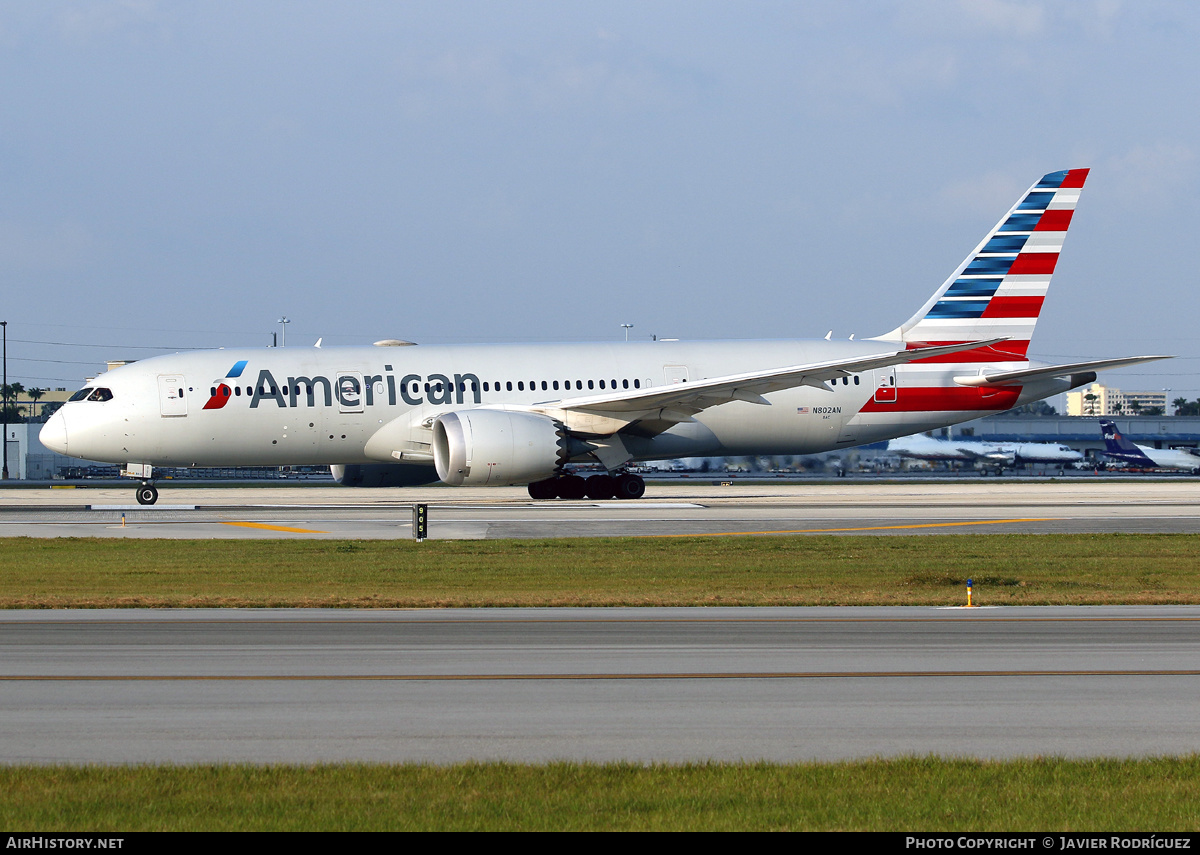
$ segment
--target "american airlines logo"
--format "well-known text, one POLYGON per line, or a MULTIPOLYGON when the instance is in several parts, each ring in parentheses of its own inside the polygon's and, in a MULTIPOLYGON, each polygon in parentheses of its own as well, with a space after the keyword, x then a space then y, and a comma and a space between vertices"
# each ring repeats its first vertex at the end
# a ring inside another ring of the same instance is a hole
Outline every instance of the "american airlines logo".
POLYGON ((400 400, 408 405, 481 403, 479 378, 473 374, 456 374, 452 376, 435 373, 425 376, 409 374, 396 378, 391 365, 385 365, 383 374, 361 374, 357 372, 342 372, 330 377, 321 375, 305 376, 288 376, 285 383, 280 383, 269 369, 260 369, 254 386, 231 385, 224 380, 240 378, 247 364, 245 359, 235 364, 226 377, 214 385, 212 395, 203 409, 221 409, 234 397, 250 397, 249 407, 254 409, 264 402, 273 403, 279 408, 296 407, 333 406, 334 399, 342 409, 357 409, 382 403, 393 406, 400 400))

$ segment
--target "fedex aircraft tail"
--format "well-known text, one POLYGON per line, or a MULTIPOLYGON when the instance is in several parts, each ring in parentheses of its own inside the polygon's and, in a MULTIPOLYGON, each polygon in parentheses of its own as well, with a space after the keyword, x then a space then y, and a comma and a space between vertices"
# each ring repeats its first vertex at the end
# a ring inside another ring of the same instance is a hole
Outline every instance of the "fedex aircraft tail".
POLYGON ((1119 431, 1113 421, 1102 418, 1100 425, 1107 453, 1111 456, 1149 466, 1155 465, 1140 448, 1124 437, 1119 431))
POLYGON ((1088 169, 1072 169, 1047 174, 1028 190, 915 315, 897 329, 878 338, 909 343, 910 347, 979 341, 1003 337, 1009 340, 943 357, 936 361, 967 362, 1026 362, 1027 352, 1088 169))

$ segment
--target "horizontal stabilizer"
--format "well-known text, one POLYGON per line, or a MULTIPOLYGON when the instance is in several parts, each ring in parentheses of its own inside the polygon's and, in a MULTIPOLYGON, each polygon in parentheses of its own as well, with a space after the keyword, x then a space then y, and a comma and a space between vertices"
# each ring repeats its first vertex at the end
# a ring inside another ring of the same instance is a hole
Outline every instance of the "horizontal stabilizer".
POLYGON ((962 386, 975 387, 1006 385, 1059 377, 1120 367, 1158 360, 1173 358, 1172 356, 1153 355, 1075 363, 1062 365, 1047 366, 1011 371, 953 377, 954 382, 962 386))

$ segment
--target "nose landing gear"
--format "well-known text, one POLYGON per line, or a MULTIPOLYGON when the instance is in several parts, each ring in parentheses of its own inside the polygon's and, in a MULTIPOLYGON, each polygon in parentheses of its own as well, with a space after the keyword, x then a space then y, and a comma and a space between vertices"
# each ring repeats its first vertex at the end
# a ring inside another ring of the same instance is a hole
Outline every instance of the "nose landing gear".
POLYGON ((159 496, 158 490, 149 482, 143 482, 136 490, 136 498, 138 503, 142 505, 151 505, 155 504, 159 496))

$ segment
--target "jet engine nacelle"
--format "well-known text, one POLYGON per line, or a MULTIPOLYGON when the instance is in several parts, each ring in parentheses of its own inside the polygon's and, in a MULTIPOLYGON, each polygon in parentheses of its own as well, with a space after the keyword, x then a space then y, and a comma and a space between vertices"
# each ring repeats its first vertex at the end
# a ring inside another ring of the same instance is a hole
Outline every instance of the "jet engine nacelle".
POLYGON ((433 454, 438 477, 445 483, 455 486, 492 486, 530 483, 555 476, 569 457, 567 440, 561 424, 546 416, 527 412, 480 408, 444 413, 433 422, 433 454))
POLYGON ((382 464, 372 464, 330 465, 331 474, 336 482, 351 487, 394 487, 417 486, 437 482, 438 476, 433 466, 424 465, 400 464, 382 464))

